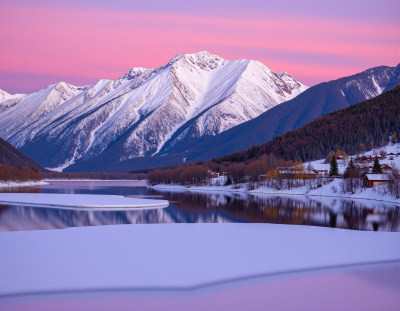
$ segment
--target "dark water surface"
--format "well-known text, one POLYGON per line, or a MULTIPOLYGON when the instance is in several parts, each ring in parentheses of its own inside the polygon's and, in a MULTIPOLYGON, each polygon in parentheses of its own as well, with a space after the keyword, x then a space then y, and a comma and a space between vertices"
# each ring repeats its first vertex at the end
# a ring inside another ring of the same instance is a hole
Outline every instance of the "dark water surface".
POLYGON ((249 223, 268 223, 306 225, 342 228, 360 230, 400 231, 400 224, 399 205, 369 200, 351 200, 334 198, 295 196, 255 195, 219 192, 210 193, 190 192, 165 192, 147 188, 143 182, 113 181, 106 182, 86 181, 53 181, 48 185, 35 187, 1 188, 1 192, 28 192, 82 194, 105 194, 120 195, 141 198, 164 199, 169 201, 169 206, 165 208, 131 211, 97 211, 69 210, 46 207, 12 206, 0 205, 0 231, 37 230, 63 228, 81 226, 90 226, 120 224, 173 223, 197 223, 201 222, 214 223, 232 222, 249 223))

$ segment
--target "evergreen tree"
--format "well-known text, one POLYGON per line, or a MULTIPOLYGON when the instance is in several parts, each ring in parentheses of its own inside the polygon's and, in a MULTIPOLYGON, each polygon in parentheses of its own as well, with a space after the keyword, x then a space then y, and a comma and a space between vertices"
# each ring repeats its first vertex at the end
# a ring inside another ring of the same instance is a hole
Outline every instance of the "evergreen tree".
POLYGON ((231 177, 229 175, 225 184, 226 185, 231 185, 232 183, 231 177))
POLYGON ((330 167, 329 176, 338 176, 338 164, 336 158, 336 157, 334 154, 331 159, 330 167))
POLYGON ((379 160, 379 159, 376 155, 374 162, 374 164, 372 170, 372 174, 381 174, 383 173, 382 170, 379 160))
POLYGON ((356 169, 353 161, 351 157, 350 160, 350 161, 346 169, 344 174, 344 178, 346 178, 353 177, 355 172, 355 168, 356 169))
POLYGON ((354 163, 352 159, 352 158, 351 156, 350 161, 348 167, 350 169, 354 169, 355 167, 354 163))

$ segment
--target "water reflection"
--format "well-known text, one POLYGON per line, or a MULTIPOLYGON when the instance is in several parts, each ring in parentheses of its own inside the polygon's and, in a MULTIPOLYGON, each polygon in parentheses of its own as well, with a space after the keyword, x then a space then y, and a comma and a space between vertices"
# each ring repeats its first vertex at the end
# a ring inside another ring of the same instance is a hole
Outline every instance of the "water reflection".
POLYGON ((295 196, 282 196, 252 195, 231 193, 167 192, 148 189, 142 184, 127 182, 54 182, 49 185, 35 188, 14 188, 9 192, 30 192, 65 193, 98 194, 114 194, 146 198, 156 198, 169 200, 170 204, 167 208, 150 210, 108 211, 93 211, 65 210, 54 208, 42 208, 23 206, 12 206, 0 205, 0 231, 31 230, 51 229, 81 226, 90 226, 120 224, 182 223, 193 223, 206 222, 210 223, 233 222, 249 222, 305 225, 344 228, 359 230, 400 231, 399 218, 399 207, 393 204, 374 201, 358 201, 330 198, 295 196))
MULTIPOLYGON (((317 198, 301 196, 280 196, 219 193, 179 192, 163 192, 165 199, 178 202, 180 208, 187 211, 214 210, 222 212, 232 216, 241 222, 274 223, 279 224, 305 225, 344 228, 349 229, 360 230, 400 231, 399 214, 399 207, 393 204, 376 201, 359 200, 355 201, 351 200, 331 198, 317 198)), ((150 193, 159 193, 155 189, 150 193)))

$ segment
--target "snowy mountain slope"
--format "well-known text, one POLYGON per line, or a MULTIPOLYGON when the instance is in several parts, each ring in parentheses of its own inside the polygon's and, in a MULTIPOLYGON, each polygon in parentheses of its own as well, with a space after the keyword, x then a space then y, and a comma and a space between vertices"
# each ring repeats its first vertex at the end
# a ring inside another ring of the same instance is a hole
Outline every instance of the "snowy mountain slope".
POLYGON ((126 171, 147 168, 174 166, 187 162, 194 162, 203 161, 243 150, 245 158, 248 154, 247 149, 254 145, 260 145, 261 153, 273 153, 278 156, 293 159, 300 157, 304 160, 313 159, 324 156, 331 150, 341 149, 349 153, 353 152, 362 141, 368 146, 380 145, 382 138, 379 133, 385 133, 384 139, 388 140, 387 136, 390 131, 400 132, 395 125, 398 118, 398 97, 400 85, 399 81, 398 86, 386 91, 400 76, 400 65, 394 68, 386 67, 379 67, 353 76, 347 77, 313 86, 292 100, 283 103, 269 110, 258 117, 237 126, 231 129, 214 136, 204 136, 192 148, 182 151, 171 150, 167 155, 131 159, 120 162, 115 161, 107 162, 113 155, 104 153, 87 161, 81 161, 70 167, 70 171, 92 171, 95 167, 112 172, 117 171, 126 171), (356 107, 350 107, 360 98, 368 96, 375 89, 357 89, 343 92, 343 88, 350 83, 361 85, 372 79, 377 80, 379 76, 389 74, 387 80, 382 80, 381 88, 384 93, 369 100, 360 102, 356 107), (340 110, 328 116, 317 118, 336 110, 340 110), (302 130, 290 132, 301 127, 308 123, 302 130), (279 135, 276 139, 270 140, 279 135))
POLYGON ((16 104, 26 95, 23 94, 13 94, 15 95, 10 94, 5 91, 0 89, 0 113, 4 110, 15 105, 16 104))
POLYGON ((227 61, 220 57, 206 52, 200 52, 195 54, 177 55, 166 65, 152 69, 134 68, 117 80, 101 80, 92 85, 81 87, 73 86, 63 82, 51 85, 35 93, 23 96, 15 96, 5 93, 0 95, 0 136, 20 149, 45 166, 64 168, 78 161, 96 157, 102 154, 118 155, 117 161, 167 153, 173 147, 183 150, 205 135, 215 135, 253 118, 273 107, 296 96, 307 88, 287 74, 278 75, 259 62, 246 60, 227 61))
POLYGON ((0 89, 0 103, 6 100, 15 99, 17 99, 22 97, 26 94, 10 94, 5 91, 0 89))
POLYGON ((269 110, 255 118, 213 137, 206 137, 185 155, 188 161, 199 161, 216 157, 231 153, 249 148, 253 145, 258 145, 267 142, 276 136, 294 130, 319 117, 334 111, 348 107, 354 104, 374 97, 400 84, 400 64, 396 67, 389 67, 383 66, 370 69, 355 75, 319 84, 310 88, 295 98, 269 110))

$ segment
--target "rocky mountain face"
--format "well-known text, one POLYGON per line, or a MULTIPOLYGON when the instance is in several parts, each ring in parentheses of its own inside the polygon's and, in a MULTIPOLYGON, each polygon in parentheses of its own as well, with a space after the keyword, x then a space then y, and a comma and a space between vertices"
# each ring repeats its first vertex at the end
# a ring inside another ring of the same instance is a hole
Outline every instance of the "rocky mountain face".
POLYGON ((87 164, 93 159, 90 170, 106 170, 109 165, 117 165, 121 162, 154 157, 167 156, 173 152, 188 150, 197 144, 203 137, 214 136, 258 116, 268 110, 302 93, 307 87, 294 79, 286 73, 278 74, 257 61, 243 60, 229 61, 207 52, 200 52, 195 54, 177 55, 166 65, 152 69, 134 68, 117 80, 100 80, 92 85, 82 87, 78 87, 62 82, 51 85, 35 93, 24 95, 11 95, 5 92, 0 92, 0 136, 44 166, 61 170, 70 167, 79 167, 79 162, 88 169, 87 164))

